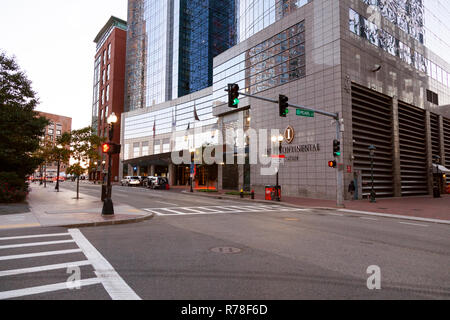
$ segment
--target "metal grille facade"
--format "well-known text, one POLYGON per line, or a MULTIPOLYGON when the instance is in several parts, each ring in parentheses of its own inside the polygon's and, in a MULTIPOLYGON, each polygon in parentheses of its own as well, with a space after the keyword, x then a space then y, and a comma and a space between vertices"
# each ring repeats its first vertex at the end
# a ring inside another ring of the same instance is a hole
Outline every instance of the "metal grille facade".
POLYGON ((424 195, 428 194, 427 158, 426 137, 425 112, 423 109, 420 109, 399 101, 398 107, 399 117, 400 156, 401 170, 401 190, 402 196, 409 196, 424 195))
MULTIPOLYGON (((444 118, 443 121, 443 130, 444 142, 445 162, 445 166, 450 169, 450 119, 444 118)), ((450 177, 448 179, 447 177, 447 182, 450 186, 450 177)))
POLYGON ((376 92, 356 85, 352 85, 352 105, 353 143, 354 164, 355 170, 361 171, 363 188, 362 194, 364 198, 370 195, 371 187, 371 160, 368 147, 373 144, 376 148, 374 159, 374 187, 377 197, 393 197, 394 193, 393 186, 393 170, 392 165, 393 161, 392 146, 392 99, 386 96, 376 92))

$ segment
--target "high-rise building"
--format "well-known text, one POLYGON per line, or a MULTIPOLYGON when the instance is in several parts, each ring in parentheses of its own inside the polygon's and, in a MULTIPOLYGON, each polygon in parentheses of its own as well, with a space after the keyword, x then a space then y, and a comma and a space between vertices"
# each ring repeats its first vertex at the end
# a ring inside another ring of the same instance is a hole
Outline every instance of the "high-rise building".
MULTIPOLYGON (((124 90, 125 68, 127 22, 112 16, 97 35, 94 41, 96 48, 94 71, 93 101, 92 116, 92 126, 99 136, 108 138, 109 127, 107 121, 108 117, 114 112, 119 120, 115 126, 114 133, 113 142, 120 143, 120 117, 124 109, 124 90)), ((119 157, 116 154, 112 160, 112 180, 117 182, 118 178, 119 157)), ((95 176, 91 175, 91 179, 100 180, 107 168, 106 156, 104 154, 102 159, 106 161, 106 166, 99 164, 95 176)))
POLYGON ((235 14, 236 10, 235 1, 201 0, 171 0, 167 1, 147 0, 130 0, 128 6, 128 14, 129 28, 127 42, 126 86, 125 109, 128 111, 151 106, 195 92, 208 87, 212 85, 212 78, 213 58, 228 49, 236 43, 236 21, 235 14))
MULTIPOLYGON (((166 94, 177 83, 165 77, 161 87, 147 80, 156 75, 164 77, 180 67, 150 56, 148 40, 154 28, 139 26, 144 39, 133 47, 144 60, 130 59, 127 63, 145 64, 140 73, 144 90, 129 91, 129 99, 137 98, 122 118, 122 143, 124 147, 121 157, 126 172, 168 175, 173 184, 186 185, 190 172, 190 165, 173 163, 170 152, 203 148, 209 145, 223 145, 224 155, 231 155, 233 159, 244 159, 243 163, 225 161, 221 163, 196 167, 196 186, 205 187, 213 185, 221 189, 253 189, 257 192, 264 192, 264 187, 275 183, 275 176, 264 174, 265 160, 271 158, 273 147, 269 142, 266 148, 252 150, 252 133, 257 132, 257 139, 263 139, 263 130, 275 130, 286 135, 280 149, 286 157, 278 172, 284 195, 332 199, 337 197, 336 169, 344 175, 344 194, 351 181, 356 181, 358 198, 366 197, 371 193, 373 172, 373 187, 378 197, 429 195, 438 184, 443 189, 445 167, 450 168, 450 82, 449 31, 450 11, 442 0, 241 0, 235 4, 235 23, 230 33, 237 44, 213 58, 212 85, 183 97, 166 94), (238 108, 229 109, 226 90, 229 83, 237 83, 243 92, 277 101, 280 94, 289 97, 289 103, 338 115, 342 125, 342 156, 335 159, 332 145, 338 134, 333 119, 322 114, 291 110, 286 117, 279 117, 279 104, 241 96, 238 108), (243 130, 251 138, 237 139, 228 146, 219 137, 227 138, 228 129, 243 130), (329 160, 336 160, 337 168, 328 167, 329 160), (256 151, 258 164, 249 165, 256 151), (372 144, 377 148, 372 157, 369 148, 372 144), (140 51, 136 49, 140 43, 144 49, 140 51)), ((166 20, 154 22, 180 29, 163 13, 166 20)), ((179 43, 176 49, 189 51, 189 42, 179 43)), ((152 10, 144 2, 143 7, 150 12, 156 12, 154 6, 163 4, 151 2, 152 10)), ((178 55, 168 49, 162 57, 178 55)), ((136 5, 133 14, 141 11, 136 5)), ((172 32, 164 28, 166 36, 172 32)))

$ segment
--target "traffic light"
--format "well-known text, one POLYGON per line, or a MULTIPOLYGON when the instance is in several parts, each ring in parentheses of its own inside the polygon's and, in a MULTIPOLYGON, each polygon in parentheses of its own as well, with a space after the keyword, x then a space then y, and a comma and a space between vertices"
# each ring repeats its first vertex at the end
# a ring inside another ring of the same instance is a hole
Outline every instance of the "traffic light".
POLYGON ((333 143, 333 153, 335 157, 337 157, 341 156, 341 144, 339 140, 334 140, 333 143))
POLYGON ((102 144, 102 152, 108 154, 112 155, 113 154, 120 154, 121 150, 121 146, 122 145, 109 142, 102 144))
POLYGON ((102 144, 102 152, 108 154, 110 153, 111 149, 111 144, 109 143, 106 143, 102 144))
POLYGON ((328 163, 328 167, 332 168, 336 168, 337 167, 337 163, 334 159, 334 161, 329 161, 328 163))
POLYGON ((289 111, 288 106, 289 106, 288 104, 289 98, 283 95, 279 95, 279 113, 280 117, 287 117, 287 115, 289 111))
POLYGON ((239 102, 239 89, 240 91, 239 85, 235 84, 228 84, 228 104, 229 108, 238 108, 239 102))

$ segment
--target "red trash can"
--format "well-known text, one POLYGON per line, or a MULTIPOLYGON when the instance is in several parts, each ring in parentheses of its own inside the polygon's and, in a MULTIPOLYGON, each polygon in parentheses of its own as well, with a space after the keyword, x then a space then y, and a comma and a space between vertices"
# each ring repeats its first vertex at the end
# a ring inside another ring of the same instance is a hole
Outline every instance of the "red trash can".
POLYGON ((266 200, 270 201, 274 199, 272 197, 275 192, 275 186, 265 186, 265 200, 266 200))

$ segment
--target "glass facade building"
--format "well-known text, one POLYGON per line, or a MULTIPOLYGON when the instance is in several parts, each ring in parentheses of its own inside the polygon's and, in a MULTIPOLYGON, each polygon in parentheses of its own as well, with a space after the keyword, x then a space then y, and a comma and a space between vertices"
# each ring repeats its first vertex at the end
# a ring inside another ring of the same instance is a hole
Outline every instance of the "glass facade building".
POLYGON ((238 41, 241 42, 247 39, 253 35, 293 12, 299 8, 312 1, 313 0, 239 0, 238 16, 238 34, 239 38, 238 41))
POLYGON ((221 1, 215 0, 171 0, 167 1, 147 0, 130 0, 129 5, 129 21, 130 27, 128 35, 126 71, 126 88, 125 111, 152 106, 167 101, 204 89, 212 84, 212 65, 214 57, 236 44, 236 9, 234 0, 221 1))
MULTIPOLYGON (((419 42, 446 61, 450 61, 450 32, 439 32, 443 29, 449 31, 448 27, 441 19, 447 18, 450 22, 450 11, 443 6, 438 0, 419 0, 411 1, 399 0, 391 1, 369 0, 361 0, 365 3, 377 10, 386 18, 414 39, 419 42)), ((393 56, 399 57, 402 61, 413 67, 418 71, 437 81, 450 89, 450 70, 444 66, 424 56, 423 51, 419 46, 413 46, 402 41, 381 28, 381 22, 373 16, 373 12, 369 12, 361 14, 350 8, 349 11, 349 27, 350 31, 364 38, 372 44, 379 47, 393 56)))

